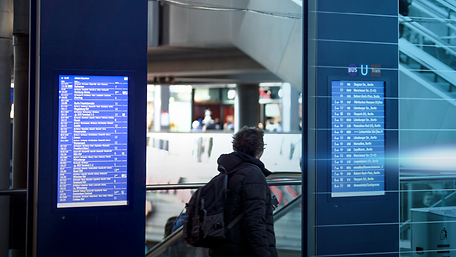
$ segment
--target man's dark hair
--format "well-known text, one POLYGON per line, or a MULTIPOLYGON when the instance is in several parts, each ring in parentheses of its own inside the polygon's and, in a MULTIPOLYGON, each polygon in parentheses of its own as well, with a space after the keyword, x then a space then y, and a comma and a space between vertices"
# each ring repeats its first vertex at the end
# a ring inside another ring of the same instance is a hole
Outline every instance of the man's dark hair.
POLYGON ((264 143, 263 138, 264 134, 263 130, 256 127, 249 127, 245 126, 233 135, 233 150, 237 152, 242 152, 250 155, 256 157, 264 148, 264 143))

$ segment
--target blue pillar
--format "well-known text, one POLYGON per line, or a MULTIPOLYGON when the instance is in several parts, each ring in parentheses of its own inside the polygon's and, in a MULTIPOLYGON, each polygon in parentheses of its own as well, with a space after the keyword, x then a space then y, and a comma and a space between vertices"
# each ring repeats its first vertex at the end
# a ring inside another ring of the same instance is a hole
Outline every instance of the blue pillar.
POLYGON ((31 102, 31 134, 35 136, 28 144, 34 146, 30 151, 34 158, 30 177, 34 183, 29 199, 33 199, 33 216, 29 220, 33 221, 32 247, 27 254, 38 257, 70 256, 144 256, 145 232, 145 164, 146 132, 147 60, 147 1, 115 0, 80 1, 76 0, 57 1, 51 0, 36 0, 36 8, 32 8, 31 33, 31 74, 35 102, 31 102), (89 160, 99 159, 101 166, 89 160))
POLYGON ((307 143, 304 147, 308 149, 306 171, 306 178, 309 182, 306 186, 308 197, 306 218, 303 222, 307 228, 307 256, 341 256, 345 255, 382 256, 399 256, 399 170, 397 158, 398 140, 397 100, 398 92, 398 0, 374 1, 365 1, 361 0, 343 1, 334 0, 322 1, 308 1, 307 52, 306 58, 307 68, 305 75, 307 99, 307 117, 308 127, 305 134, 307 143))

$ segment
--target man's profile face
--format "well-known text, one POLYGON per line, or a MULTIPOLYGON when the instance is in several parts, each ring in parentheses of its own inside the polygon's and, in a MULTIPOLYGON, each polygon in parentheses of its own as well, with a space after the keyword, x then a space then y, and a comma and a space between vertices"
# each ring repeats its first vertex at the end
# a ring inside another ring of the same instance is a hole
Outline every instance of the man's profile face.
POLYGON ((264 152, 264 150, 263 150, 255 157, 258 159, 260 159, 264 152))

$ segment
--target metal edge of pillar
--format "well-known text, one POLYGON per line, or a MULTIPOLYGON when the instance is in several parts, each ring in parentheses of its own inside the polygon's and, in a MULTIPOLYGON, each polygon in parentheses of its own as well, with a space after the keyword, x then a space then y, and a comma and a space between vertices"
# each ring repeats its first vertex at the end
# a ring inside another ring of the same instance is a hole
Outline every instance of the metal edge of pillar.
POLYGON ((40 6, 41 0, 30 0, 29 21, 30 40, 29 45, 29 102, 28 106, 29 112, 29 126, 28 135, 29 139, 28 144, 28 161, 27 210, 27 236, 26 257, 32 257, 36 256, 36 251, 37 247, 36 242, 37 227, 36 226, 38 217, 36 212, 37 208, 38 170, 38 126, 39 122, 38 118, 39 107, 37 104, 39 101, 39 52, 40 42, 39 38, 40 18, 40 6))
POLYGON ((308 13, 308 0, 302 0, 302 33, 303 41, 302 48, 303 46, 302 70, 303 68, 302 77, 302 102, 301 106, 302 110, 302 125, 302 153, 301 157, 302 187, 301 192, 302 196, 301 198, 302 202, 301 223, 301 256, 307 256, 308 250, 308 211, 308 195, 309 193, 307 189, 308 179, 307 169, 308 165, 308 121, 307 117, 308 107, 308 62, 308 13))
POLYGON ((28 114, 28 96, 29 42, 29 0, 14 0, 14 20, 13 41, 14 63, 14 82, 15 86, 14 95, 14 112, 15 116, 13 128, 13 177, 12 188, 26 188, 27 174, 26 170, 27 156, 27 134, 28 128, 27 124, 28 114))
MULTIPOLYGON (((13 158, 12 187, 14 189, 27 188, 27 153, 28 127, 27 123, 28 117, 28 65, 29 53, 28 46, 29 38, 28 34, 15 34, 13 37, 14 65, 15 90, 14 91, 14 111, 15 117, 13 121, 13 129, 12 133, 13 141, 13 158)), ((20 257, 25 256, 26 220, 26 196, 14 196, 14 209, 11 209, 11 228, 10 232, 11 244, 11 257, 20 257)))
MULTIPOLYGON (((0 163, 0 189, 9 189, 10 173, 10 149, 11 135, 10 137, 11 124, 9 114, 10 105, 11 97, 10 99, 11 69, 12 43, 13 23, 13 0, 6 1, 0 1, 0 69, 0 73, 4 73, 0 80, 0 90, 4 91, 0 96, 1 97, 0 102, 2 113, 0 125, 2 126, 0 137, 2 147, 0 149, 2 151, 0 163)), ((9 249, 9 213, 10 197, 0 197, 0 232, 0 256, 8 255, 9 249)))
POLYGON ((303 256, 314 256, 317 254, 316 243, 316 206, 317 208, 316 197, 317 190, 316 183, 316 177, 317 173, 316 166, 316 162, 317 132, 315 129, 317 116, 317 106, 316 99, 318 79, 317 75, 318 69, 318 65, 316 56, 318 47, 316 39, 318 33, 317 29, 318 23, 317 16, 318 0, 304 0, 303 7, 308 9, 303 11, 303 22, 305 22, 303 29, 303 55, 304 53, 303 64, 303 81, 305 81, 302 99, 306 99, 307 103, 302 106, 304 114, 308 115, 303 121, 303 156, 307 156, 303 160, 303 166, 308 170, 303 170, 303 184, 308 187, 303 189, 303 205, 306 209, 302 215, 305 223, 303 229, 303 244, 303 256))
MULTIPOLYGON (((28 151, 27 147, 28 135, 28 90, 29 78, 28 74, 29 64, 29 0, 14 0, 13 48, 14 58, 14 82, 15 86, 14 93, 14 113, 12 137, 13 141, 12 154, 13 158, 12 173, 12 189, 18 189, 27 188, 27 155, 28 151)), ((26 252, 27 224, 27 200, 26 195, 16 195, 11 197, 10 212, 10 253, 11 257, 25 257, 26 252)))
POLYGON ((27 175, 26 171, 27 157, 27 134, 28 128, 27 124, 28 114, 28 60, 29 54, 28 45, 29 39, 28 35, 14 35, 13 46, 15 59, 14 72, 15 81, 14 100, 15 103, 14 110, 15 117, 13 123, 13 180, 12 187, 15 189, 22 188, 26 188, 27 175))
MULTIPOLYGON (((28 85, 28 35, 18 34, 13 34, 13 41, 14 63, 14 82, 15 86, 14 95, 14 113, 12 137, 13 138, 12 157, 13 155, 12 186, 13 189, 27 188, 27 133, 28 129, 27 125, 28 85)), ((11 198, 11 218, 10 233, 11 257, 21 257, 25 255, 26 225, 26 196, 15 196, 11 198)))

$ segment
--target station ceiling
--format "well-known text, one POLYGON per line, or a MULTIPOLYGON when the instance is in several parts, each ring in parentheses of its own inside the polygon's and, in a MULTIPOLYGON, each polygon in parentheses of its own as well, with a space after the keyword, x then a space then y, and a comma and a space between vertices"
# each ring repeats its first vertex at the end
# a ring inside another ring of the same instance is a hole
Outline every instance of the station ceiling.
POLYGON ((209 48, 160 46, 158 47, 148 47, 148 65, 147 78, 149 84, 244 84, 267 82, 281 82, 282 80, 240 50, 235 47, 225 47, 209 48))

